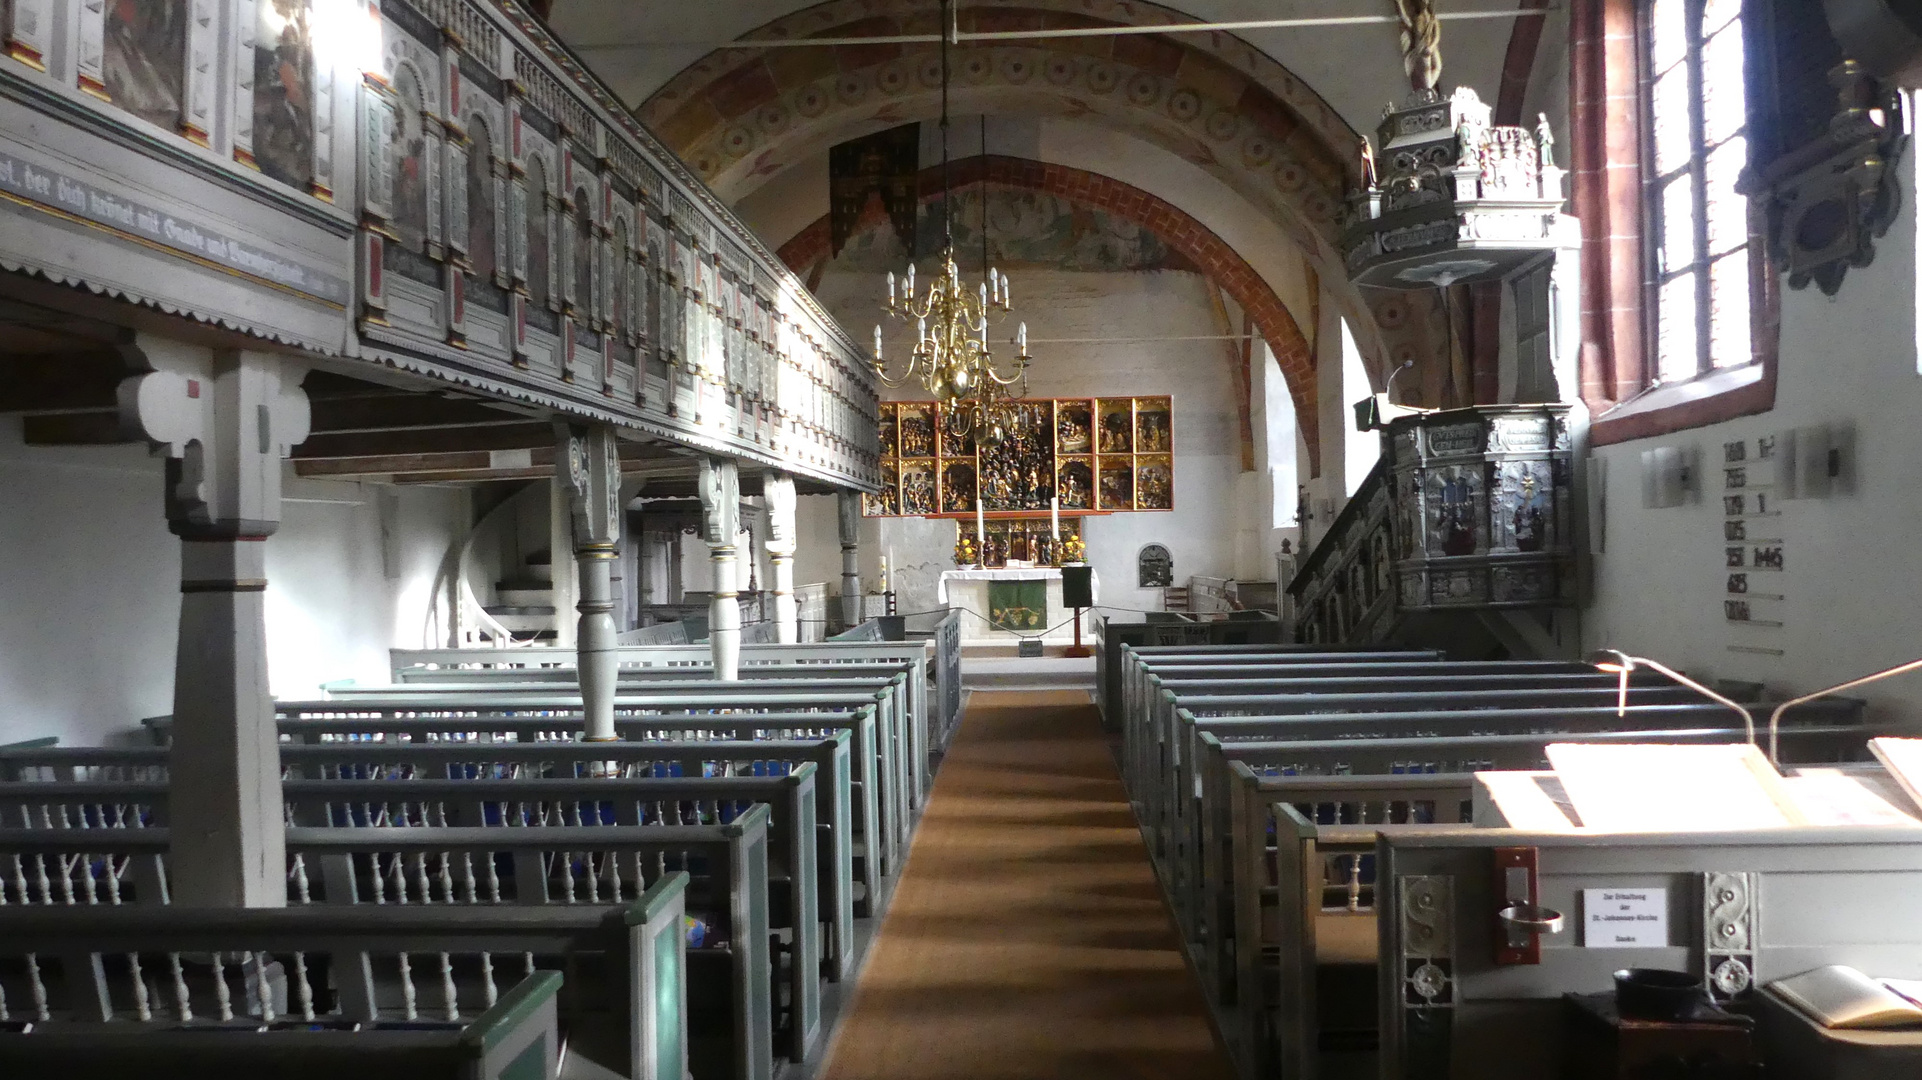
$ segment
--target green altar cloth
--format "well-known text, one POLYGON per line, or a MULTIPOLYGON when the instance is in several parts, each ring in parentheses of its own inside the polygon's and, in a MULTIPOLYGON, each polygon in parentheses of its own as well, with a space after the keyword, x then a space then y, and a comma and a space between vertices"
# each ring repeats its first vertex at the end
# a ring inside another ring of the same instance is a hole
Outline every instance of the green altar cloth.
POLYGON ((989 581, 988 598, 990 622, 994 629, 1030 633, 1039 633, 1047 628, 1047 582, 1043 580, 1024 580, 1002 581, 989 581))

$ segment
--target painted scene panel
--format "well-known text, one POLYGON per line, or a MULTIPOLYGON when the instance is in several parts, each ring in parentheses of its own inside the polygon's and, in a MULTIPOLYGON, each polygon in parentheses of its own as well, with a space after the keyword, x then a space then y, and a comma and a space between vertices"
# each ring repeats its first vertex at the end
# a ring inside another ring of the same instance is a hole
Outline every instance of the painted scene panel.
POLYGON ((183 113, 189 10, 188 0, 115 0, 106 8, 104 31, 104 77, 109 98, 130 113, 170 131, 178 131, 183 113))
POLYGON ((314 177, 315 104, 311 6, 309 0, 258 0, 254 56, 254 100, 253 153, 263 174, 298 188, 308 189, 314 177))

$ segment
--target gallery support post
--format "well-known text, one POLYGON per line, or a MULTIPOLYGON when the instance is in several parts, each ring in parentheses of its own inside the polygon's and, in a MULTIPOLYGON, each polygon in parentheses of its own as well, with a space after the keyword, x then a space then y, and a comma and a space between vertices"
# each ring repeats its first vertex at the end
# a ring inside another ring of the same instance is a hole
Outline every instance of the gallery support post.
MULTIPOLYGON (((621 470, 616 436, 609 426, 576 427, 557 421, 556 490, 564 494, 578 577, 577 670, 582 699, 585 738, 590 741, 616 740, 613 711, 618 679, 617 631, 613 615, 612 568, 619 555, 623 508, 620 496, 621 470)), ((564 617, 557 608, 557 623, 564 617)))
POLYGON ((709 548, 714 580, 709 613, 709 639, 714 678, 721 680, 738 680, 741 643, 741 616, 738 596, 736 540, 740 530, 740 506, 738 466, 733 460, 704 457, 700 465, 699 494, 703 509, 703 533, 709 548))
POLYGON ((797 499, 794 481, 788 474, 769 470, 763 476, 763 493, 768 515, 768 538, 766 544, 772 568, 772 585, 777 641, 784 644, 798 643, 800 639, 798 609, 794 589, 794 561, 798 545, 796 522, 797 499))
POLYGON ((843 625, 850 628, 863 622, 861 584, 859 570, 859 535, 861 495, 857 492, 844 490, 837 493, 837 504, 840 542, 842 555, 842 590, 841 597, 843 625))
POLYGON ((140 334, 123 351, 134 371, 117 389, 122 422, 166 457, 164 505, 170 531, 181 539, 181 600, 173 701, 169 853, 172 903, 208 907, 280 907, 286 903, 285 833, 276 715, 269 691, 265 627, 266 541, 280 525, 282 457, 309 434, 310 410, 300 384, 305 369, 274 354, 196 346, 140 334))

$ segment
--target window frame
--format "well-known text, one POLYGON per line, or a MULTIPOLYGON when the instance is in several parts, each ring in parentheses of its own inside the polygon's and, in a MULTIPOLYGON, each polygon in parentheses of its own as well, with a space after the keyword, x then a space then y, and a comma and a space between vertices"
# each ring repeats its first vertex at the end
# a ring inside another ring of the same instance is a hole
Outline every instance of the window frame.
MULTIPOLYGON (((1642 282, 1639 313, 1641 360, 1632 380, 1614 397, 1585 389, 1584 396, 1595 418, 1590 429, 1590 444, 1598 446, 1673 433, 1769 411, 1774 407, 1777 375, 1780 309, 1779 279, 1767 243, 1767 193, 1737 189, 1747 201, 1749 286, 1750 358, 1745 362, 1714 368, 1709 345, 1699 340, 1696 374, 1663 381, 1659 348, 1661 265, 1653 127, 1652 14, 1655 0, 1577 0, 1596 8, 1632 4, 1634 39, 1627 70, 1611 70, 1607 81, 1632 85, 1637 106, 1634 151, 1639 154, 1633 212, 1640 215, 1638 272, 1642 282)), ((1765 141, 1758 135, 1772 123, 1766 101, 1757 99, 1753 88, 1773 78, 1774 54, 1767 46, 1768 23, 1746 2, 1741 15, 1748 99, 1742 134, 1747 136, 1751 163, 1765 141)), ((1704 161, 1698 106, 1692 105, 1690 170, 1704 161)), ((1699 53, 1699 20, 1704 0, 1689 0, 1692 57, 1699 53)), ((1698 290, 1697 335, 1705 333, 1710 314, 1698 290)), ((1605 100, 1591 106, 1590 124, 1608 125, 1605 100)), ((1704 273, 1715 262, 1702 247, 1696 266, 1704 273)), ((1697 97, 1700 74, 1691 75, 1691 95, 1697 97)))

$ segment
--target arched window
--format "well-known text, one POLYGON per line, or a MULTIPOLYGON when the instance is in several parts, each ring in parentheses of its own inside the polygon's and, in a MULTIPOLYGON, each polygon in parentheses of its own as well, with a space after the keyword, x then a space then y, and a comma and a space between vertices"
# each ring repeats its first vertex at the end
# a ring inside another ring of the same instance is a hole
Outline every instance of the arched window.
POLYGON ((257 165, 266 176, 306 191, 314 177, 314 67, 310 0, 260 0, 255 33, 252 150, 257 165))
POLYGON ((631 302, 631 259, 628 229, 625 221, 618 221, 614 227, 611 260, 611 280, 609 284, 610 305, 607 315, 611 330, 617 341, 624 342, 629 326, 629 306, 631 302))
POLYGON ((491 279, 496 269, 496 224, 491 139, 485 123, 477 117, 470 122, 469 131, 471 141, 467 166, 468 254, 474 276, 491 279))
POLYGON ((103 77, 107 94, 114 103, 134 115, 173 132, 178 131, 184 116, 186 57, 189 20, 189 0, 112 0, 105 8, 103 35, 103 77))
POLYGON ((574 192, 573 250, 571 271, 576 311, 591 316, 595 306, 593 291, 593 264, 595 256, 595 244, 591 200, 586 187, 580 187, 574 192))
POLYGON ((550 302, 549 267, 549 238, 547 208, 548 200, 544 163, 536 157, 529 160, 526 177, 527 189, 527 288, 530 299, 537 305, 544 306, 550 302))
POLYGON ((397 74, 394 84, 399 106, 392 151, 393 167, 393 203, 394 223, 404 247, 414 251, 423 251, 426 245, 429 197, 427 171, 427 140, 423 120, 423 97, 419 85, 410 69, 402 67, 397 74))

